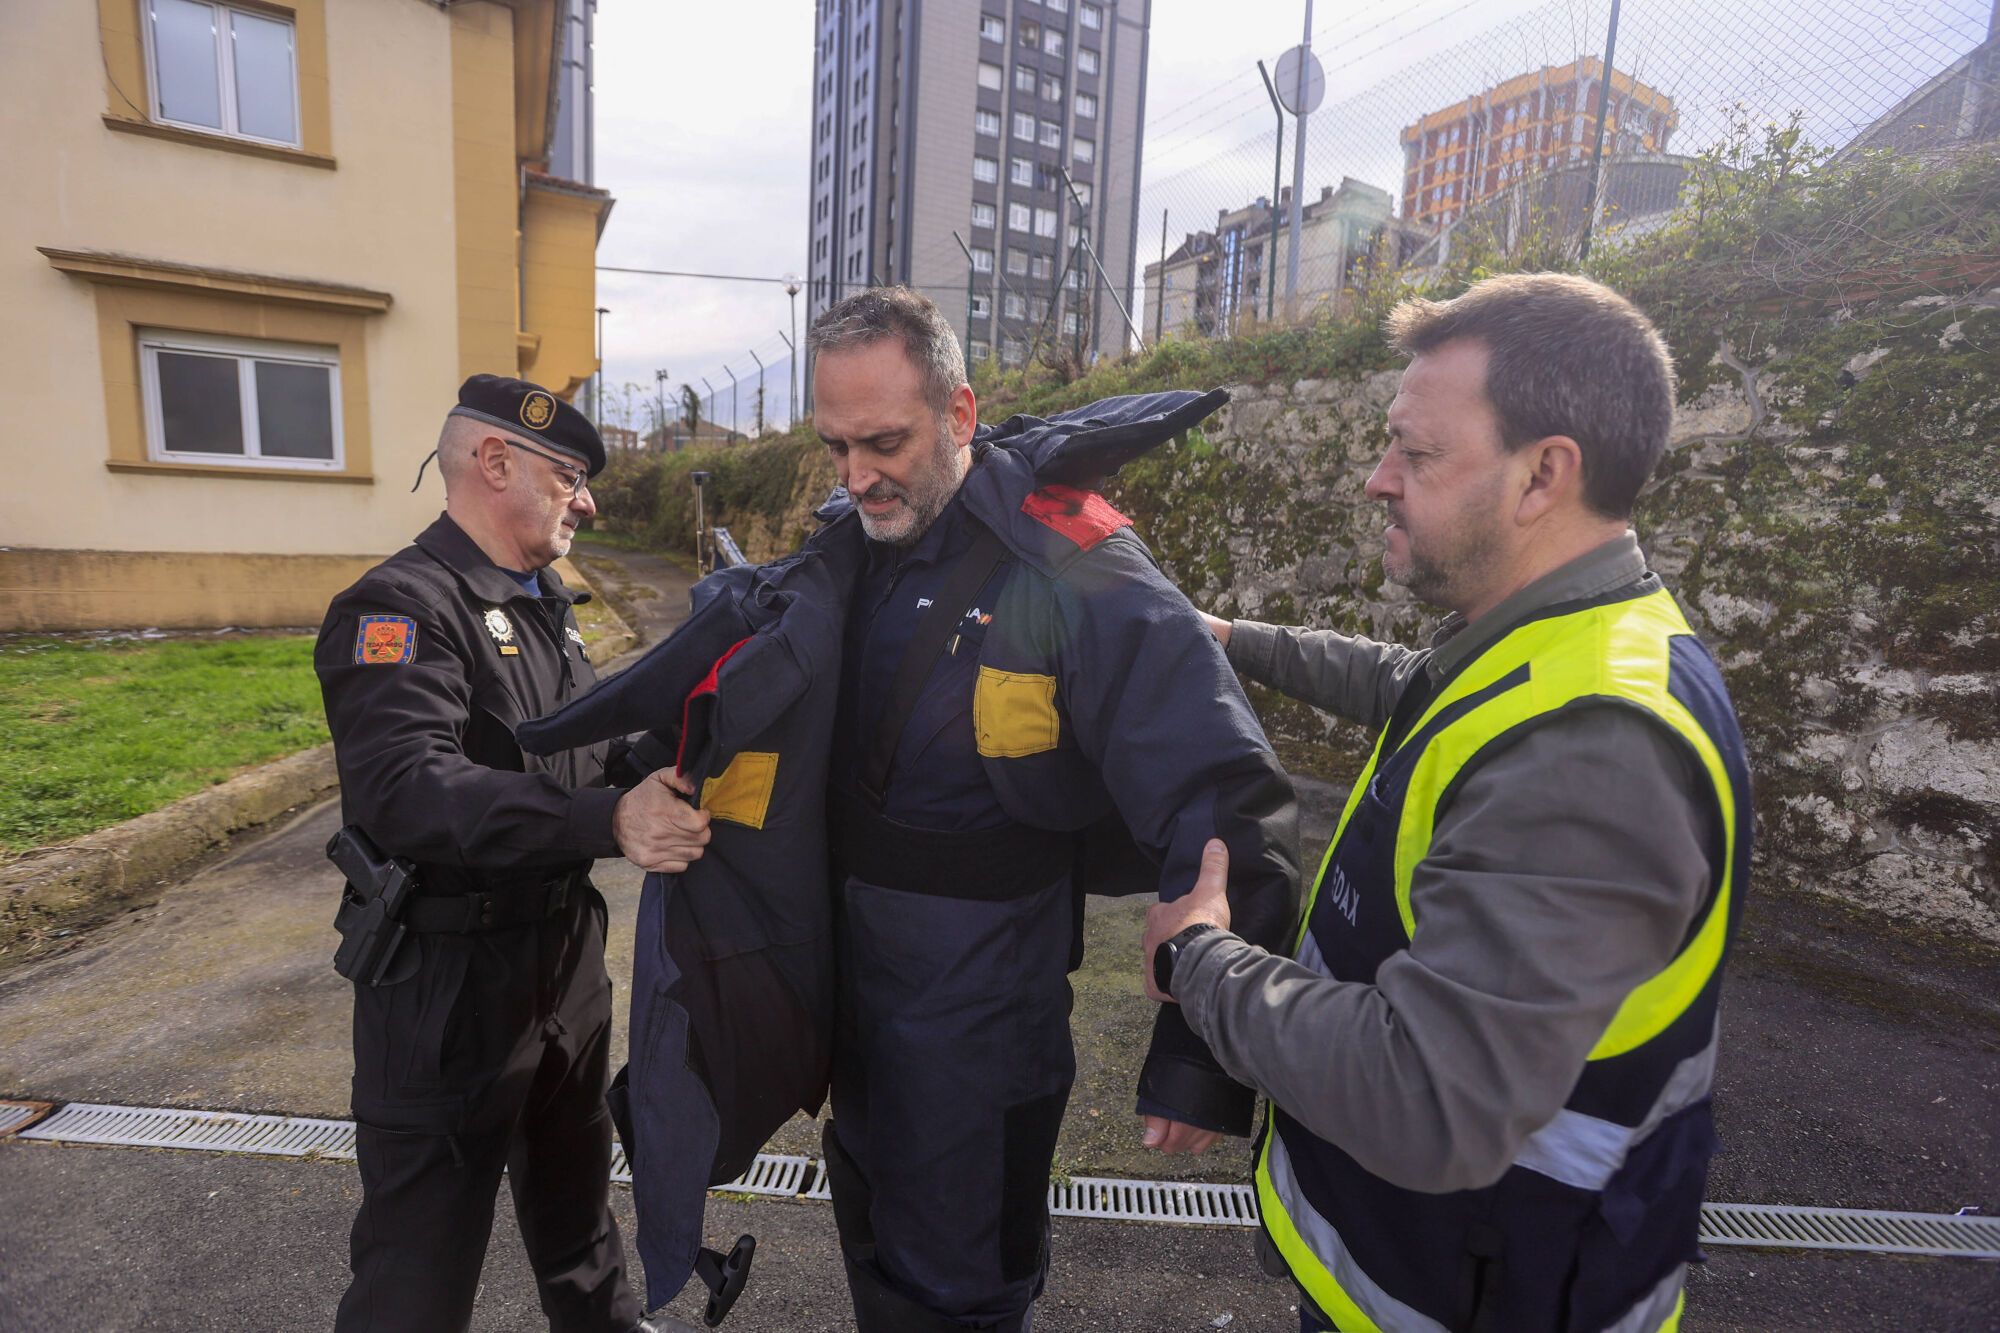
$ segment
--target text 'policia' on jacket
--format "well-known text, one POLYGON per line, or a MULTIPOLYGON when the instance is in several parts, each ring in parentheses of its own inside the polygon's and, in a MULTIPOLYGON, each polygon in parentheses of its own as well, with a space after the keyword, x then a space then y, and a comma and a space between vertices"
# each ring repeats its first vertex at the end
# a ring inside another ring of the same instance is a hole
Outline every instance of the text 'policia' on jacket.
MULTIPOLYGON (((673 1297, 692 1269, 700 1242, 705 1187, 733 1179, 794 1110, 817 1111, 827 1091, 835 1000, 827 797, 847 607, 868 553, 858 515, 843 491, 818 512, 825 524, 796 554, 764 566, 724 569, 697 585, 691 619, 639 663, 580 701, 518 730, 521 745, 535 753, 646 731, 634 748, 649 768, 677 762, 714 818, 711 844, 684 876, 649 875, 641 901, 633 993, 627 1141, 651 1306, 673 1297)), ((1007 813, 1023 825, 1077 834, 1072 880, 1092 893, 1187 892, 1208 837, 1230 841, 1236 930, 1267 947, 1281 946, 1297 920, 1296 813, 1289 785, 1238 690, 1233 703, 1205 694, 1121 723, 1141 731, 1117 776, 1119 803, 1104 781, 1079 781, 1073 726, 1044 745, 980 745, 984 767, 1007 813), (1177 755, 1214 740, 1198 734, 1210 716, 1235 737, 1242 756, 1219 789, 1187 792, 1177 755)), ((1098 653, 1119 672, 1171 692, 1174 662, 1126 660, 1136 643, 1097 642, 1057 618, 1057 591, 1097 572, 1096 595, 1113 596, 1132 561, 1151 562, 1124 519, 1088 486, 1204 419, 1228 400, 1220 390, 1142 395, 1101 401, 1045 421, 1024 416, 978 429, 960 502, 1000 539, 1020 575, 1009 580, 980 655, 982 674, 1056 682, 1060 653, 1098 653)), ((1248 1132, 1253 1094, 1224 1075, 1174 1006, 1161 1006, 1139 1096, 1240 1133, 1248 1132)), ((979 725, 1011 728, 1005 707, 979 725)))
POLYGON ((1418 926, 1412 903, 1413 876, 1429 850, 1437 813, 1473 767, 1532 728, 1583 709, 1622 708, 1652 721, 1684 749, 1703 780, 1692 796, 1716 810, 1717 841, 1708 848, 1710 890, 1675 958, 1628 995, 1553 1120, 1528 1137, 1505 1174, 1490 1187, 1430 1195, 1391 1184, 1274 1106, 1258 1155, 1256 1178, 1264 1226, 1306 1294, 1343 1330, 1562 1329, 1585 1333, 1665 1333, 1678 1325, 1686 1263, 1699 1258, 1696 1241, 1707 1163, 1717 1146, 1710 1109, 1722 968, 1747 885, 1753 832, 1748 771, 1739 727, 1720 672, 1670 594, 1650 577, 1589 602, 1562 604, 1524 622, 1437 685, 1417 671, 1352 791, 1308 906, 1295 956, 1304 967, 1338 980, 1371 984, 1386 960, 1408 948, 1418 926))

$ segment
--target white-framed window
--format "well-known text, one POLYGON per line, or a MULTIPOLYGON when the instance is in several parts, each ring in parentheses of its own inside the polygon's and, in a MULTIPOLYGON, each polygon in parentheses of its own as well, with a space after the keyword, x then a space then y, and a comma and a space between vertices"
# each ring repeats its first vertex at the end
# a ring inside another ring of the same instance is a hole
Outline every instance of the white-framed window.
POLYGON ((975 181, 983 183, 996 183, 998 179, 998 161, 992 157, 975 156, 973 163, 973 176, 975 181))
POLYGON ((1064 285, 1071 290, 1079 288, 1081 284, 1081 271, 1076 267, 1071 267, 1067 272, 1064 285))
POLYGON ((1036 131, 1036 119, 1034 115, 1016 111, 1013 116, 1013 137, 1033 142, 1036 131))
POLYGON ((295 26, 289 19, 203 0, 149 0, 142 25, 151 77, 152 115, 160 122, 291 147, 300 146, 295 26))
POLYGON ((1064 33, 1052 27, 1045 30, 1042 35, 1042 50, 1047 55, 1059 58, 1064 55, 1065 47, 1064 33))
POLYGON ((1079 13, 1079 20, 1082 27, 1088 30, 1102 30, 1102 12, 1099 6, 1086 3, 1081 6, 1079 13))
POLYGON ((1095 147, 1095 140, 1087 138, 1078 138, 1073 141, 1072 148, 1072 156, 1076 162, 1089 164, 1094 162, 1095 147))
POLYGON ((1076 311, 1066 311, 1062 320, 1062 333, 1067 336, 1074 336, 1078 331, 1078 320, 1076 311))
POLYGON ((984 40, 996 42, 1004 42, 1005 36, 1005 23, 1002 18, 985 13, 981 18, 981 35, 984 40))
POLYGON ((1075 98, 1075 114, 1080 118, 1095 118, 1097 114, 1097 100, 1094 95, 1079 92, 1075 98))
POLYGON ((993 250, 986 248, 973 248, 973 266, 976 273, 991 273, 993 269, 993 250))
POLYGON ((1039 208, 1034 211, 1034 230, 1036 235, 1045 238, 1052 238, 1057 235, 1058 225, 1056 210, 1039 208))
POLYGON ((989 318, 991 313, 991 297, 986 294, 973 294, 970 299, 970 312, 972 317, 982 319, 989 318))
POLYGON ((1030 276, 1038 280, 1047 280, 1052 276, 1053 264, 1051 257, 1044 255, 1037 255, 1032 258, 1029 268, 1030 276))
POLYGON ((1079 47, 1077 59, 1077 66, 1080 73, 1094 75, 1099 72, 1099 57, 1096 51, 1087 47, 1079 47))
POLYGON ((1009 275, 1014 276, 1023 276, 1027 274, 1029 269, 1029 259, 1025 252, 1017 249, 1010 249, 1007 255, 1006 268, 1009 275))
POLYGON ((1049 311, 1049 300, 1044 297, 1035 297, 1030 300, 1029 307, 1029 316, 1031 320, 1039 324, 1047 318, 1049 311))
POLYGON ((971 221, 973 226, 990 229, 995 226, 996 214, 994 205, 990 203, 974 202, 971 208, 971 221))
POLYGON ((1007 318, 1017 320, 1025 317, 1025 304, 1022 297, 1018 293, 1008 292, 1005 296, 1003 302, 1004 313, 1007 318))
POLYGON ((1063 86, 1061 78, 1056 75, 1045 75, 1041 81, 1041 96, 1046 100, 1059 103, 1063 95, 1063 86))
POLYGON ((1019 338, 1003 339, 1001 357, 1003 364, 1011 367, 1020 366, 1026 359, 1026 343, 1019 338))
POLYGON ((1043 0, 1043 2, 1051 12, 1060 13, 1066 13, 1068 8, 1068 0, 1043 0))
POLYGON ((990 344, 984 339, 974 339, 970 341, 969 352, 970 359, 975 362, 982 362, 990 359, 991 353, 990 344))
POLYGON ((1017 35, 1020 45, 1025 48, 1033 49, 1040 43, 1042 30, 1038 22, 1031 20, 1021 20, 1017 25, 1017 35))
POLYGON ((1091 186, 1086 182, 1076 182, 1073 186, 1077 202, 1083 207, 1089 207, 1093 198, 1091 186))
POLYGON ((981 61, 978 66, 977 82, 979 87, 995 91, 1003 89, 1004 73, 1002 67, 994 63, 981 61))
POLYGON ((334 349, 158 330, 140 330, 139 342, 148 454, 155 461, 330 471, 344 466, 338 353, 334 349))
POLYGON ((1018 65, 1015 69, 1014 80, 1015 91, 1032 96, 1036 89, 1037 73, 1032 67, 1018 65))
POLYGON ((1001 127, 1001 120, 998 112, 979 108, 976 112, 976 131, 981 136, 998 137, 1001 127))
POLYGON ((1034 163, 1028 159, 1017 157, 1010 159, 1010 182, 1015 185, 1032 187, 1035 182, 1035 170, 1034 163))
POLYGON ((1014 203, 1008 205, 1008 226, 1011 231, 1027 232, 1031 225, 1031 210, 1028 205, 1014 203))
POLYGON ((1059 122, 1045 120, 1040 123, 1040 144, 1045 147, 1060 149, 1062 145, 1062 128, 1059 122))

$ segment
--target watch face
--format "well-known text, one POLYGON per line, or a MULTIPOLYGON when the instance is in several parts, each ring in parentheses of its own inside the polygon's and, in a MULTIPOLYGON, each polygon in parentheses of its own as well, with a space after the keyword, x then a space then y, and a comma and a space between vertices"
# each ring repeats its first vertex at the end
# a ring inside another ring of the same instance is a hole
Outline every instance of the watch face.
POLYGON ((1172 995, 1171 984, 1178 951, 1177 941, 1168 940, 1158 946, 1154 956, 1153 964, 1155 988, 1163 994, 1172 995))

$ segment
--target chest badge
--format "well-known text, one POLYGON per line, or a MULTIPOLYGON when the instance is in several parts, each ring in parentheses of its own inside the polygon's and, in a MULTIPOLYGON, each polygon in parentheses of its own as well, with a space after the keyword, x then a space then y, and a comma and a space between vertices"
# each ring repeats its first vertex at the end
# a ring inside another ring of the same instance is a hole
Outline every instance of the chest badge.
POLYGON ((514 628, 505 613, 497 608, 490 608, 485 612, 484 625, 488 632, 497 643, 504 644, 512 643, 514 638, 514 628))
POLYGON ((569 626, 565 628, 566 637, 580 648, 586 647, 585 640, 578 630, 574 626, 569 626))

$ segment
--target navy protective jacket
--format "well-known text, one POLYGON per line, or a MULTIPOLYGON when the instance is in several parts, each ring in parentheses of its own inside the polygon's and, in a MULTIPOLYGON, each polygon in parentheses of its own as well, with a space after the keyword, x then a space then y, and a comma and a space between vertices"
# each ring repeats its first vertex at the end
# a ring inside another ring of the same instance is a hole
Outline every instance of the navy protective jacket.
MULTIPOLYGON (((704 1188, 736 1178, 793 1111, 817 1112, 827 1089, 835 1004, 826 797, 848 599, 866 559, 865 536, 843 491, 819 511, 826 524, 789 558, 717 572, 696 587, 694 613, 674 635, 588 696, 518 730, 523 748, 540 753, 637 732, 642 768, 676 762, 714 817, 711 845, 683 876, 648 875, 640 904, 622 1132, 632 1167, 650 1309, 673 1297, 691 1272, 700 1245, 704 1188)), ((1055 682, 1046 702, 996 696, 979 725, 999 738, 980 750, 998 802, 1020 824, 1075 834, 1078 891, 1180 895, 1193 885, 1209 837, 1230 844, 1233 929, 1269 948, 1289 939, 1297 913, 1296 813, 1291 788, 1219 647, 1119 514, 1091 488, 1124 463, 1198 423, 1228 400, 1223 391, 1169 392, 1104 400, 1045 420, 1020 415, 979 430, 959 503, 1000 538, 1013 565, 978 651, 982 677, 1055 682), (1049 744, 1022 742, 1037 726, 1045 709, 1049 744)), ((1224 1074, 1174 1006, 1161 1006, 1138 1088, 1142 1106, 1241 1134, 1249 1128, 1253 1094, 1224 1074)))

